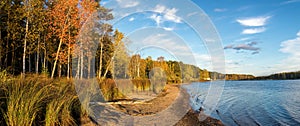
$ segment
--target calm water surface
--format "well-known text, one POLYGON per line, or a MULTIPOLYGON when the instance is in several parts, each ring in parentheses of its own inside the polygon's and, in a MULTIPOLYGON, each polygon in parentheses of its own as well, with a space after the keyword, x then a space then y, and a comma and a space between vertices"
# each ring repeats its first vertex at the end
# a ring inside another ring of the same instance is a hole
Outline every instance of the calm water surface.
MULTIPOLYGON (((265 126, 284 125, 296 125, 300 126, 300 80, 279 80, 275 81, 226 81, 222 95, 218 103, 217 111, 213 111, 211 114, 212 117, 219 119, 226 125, 261 125, 265 126)), ((183 85, 187 89, 191 96, 191 104, 194 109, 199 109, 201 105, 205 109, 205 105, 202 104, 204 100, 208 90, 210 84, 220 84, 216 82, 208 82, 204 83, 193 83, 189 85, 183 85)))

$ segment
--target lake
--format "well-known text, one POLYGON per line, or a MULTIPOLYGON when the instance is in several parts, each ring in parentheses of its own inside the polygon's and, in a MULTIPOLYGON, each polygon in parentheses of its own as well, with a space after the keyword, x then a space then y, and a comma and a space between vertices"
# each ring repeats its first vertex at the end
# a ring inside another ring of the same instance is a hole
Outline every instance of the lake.
MULTIPOLYGON (((226 125, 262 125, 266 126, 283 125, 300 125, 300 80, 270 80, 266 81, 226 81, 223 91, 217 106, 215 110, 210 114, 210 116, 220 120, 226 125)), ((220 83, 214 82, 207 82, 203 83, 194 83, 187 85, 183 86, 193 98, 190 99, 191 106, 196 110, 201 106, 205 110, 205 105, 202 104, 207 94, 210 85, 214 84, 218 85, 220 83)))

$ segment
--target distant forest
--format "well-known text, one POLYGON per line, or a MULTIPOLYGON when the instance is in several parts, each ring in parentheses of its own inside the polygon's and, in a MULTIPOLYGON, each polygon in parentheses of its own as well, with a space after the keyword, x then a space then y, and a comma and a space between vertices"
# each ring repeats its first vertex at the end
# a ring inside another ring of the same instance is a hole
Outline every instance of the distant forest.
POLYGON ((296 71, 298 72, 288 72, 278 73, 267 76, 265 76, 255 77, 254 80, 286 80, 290 79, 288 80, 296 79, 300 79, 300 71, 296 71))

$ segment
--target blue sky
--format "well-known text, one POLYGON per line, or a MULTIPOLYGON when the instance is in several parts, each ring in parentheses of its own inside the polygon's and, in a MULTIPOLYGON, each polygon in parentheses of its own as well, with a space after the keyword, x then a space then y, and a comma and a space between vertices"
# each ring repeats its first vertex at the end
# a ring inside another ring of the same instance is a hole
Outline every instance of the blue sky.
POLYGON ((191 19, 195 23, 201 24, 205 22, 201 20, 191 18, 197 16, 208 16, 218 32, 222 42, 225 59, 226 73, 237 73, 252 74, 258 76, 287 71, 295 71, 300 70, 300 0, 253 0, 249 1, 233 0, 194 0, 185 2, 181 0, 164 0, 160 1, 152 0, 103 0, 101 4, 108 8, 113 9, 113 13, 116 18, 112 23, 114 27, 126 34, 128 46, 132 53, 138 53, 145 57, 149 55, 155 58, 162 55, 168 59, 177 60, 196 65, 209 70, 214 70, 211 62, 212 56, 209 52, 206 45, 200 35, 185 21, 191 19), (187 6, 190 1, 198 7, 187 6), (200 11, 191 11, 194 9, 200 11))

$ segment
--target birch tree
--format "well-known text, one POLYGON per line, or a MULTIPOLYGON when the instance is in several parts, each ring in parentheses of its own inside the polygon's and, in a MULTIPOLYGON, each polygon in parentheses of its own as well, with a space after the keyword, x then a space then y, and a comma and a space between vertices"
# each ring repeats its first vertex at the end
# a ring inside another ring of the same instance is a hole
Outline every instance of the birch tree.
POLYGON ((70 25, 71 19, 75 17, 70 16, 72 15, 72 11, 76 10, 78 3, 78 1, 76 0, 64 0, 66 1, 56 0, 58 1, 53 1, 53 5, 54 5, 52 9, 49 13, 49 14, 51 17, 51 22, 52 30, 53 30, 52 34, 57 35, 59 42, 55 56, 54 63, 51 75, 51 79, 52 77, 53 79, 56 68, 58 60, 62 45, 66 40, 67 34, 68 36, 67 32, 71 26, 70 25))

